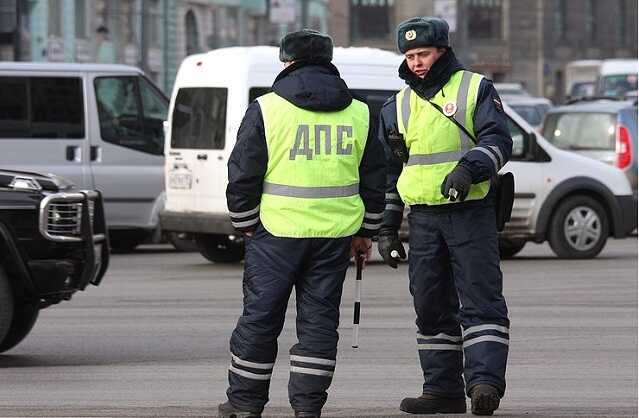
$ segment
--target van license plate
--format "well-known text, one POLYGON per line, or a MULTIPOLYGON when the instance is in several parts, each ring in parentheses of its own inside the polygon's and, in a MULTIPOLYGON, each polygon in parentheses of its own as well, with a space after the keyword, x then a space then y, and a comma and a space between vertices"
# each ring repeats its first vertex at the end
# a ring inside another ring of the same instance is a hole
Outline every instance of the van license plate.
POLYGON ((169 187, 175 189, 191 189, 192 185, 192 175, 189 173, 170 173, 169 178, 169 187))

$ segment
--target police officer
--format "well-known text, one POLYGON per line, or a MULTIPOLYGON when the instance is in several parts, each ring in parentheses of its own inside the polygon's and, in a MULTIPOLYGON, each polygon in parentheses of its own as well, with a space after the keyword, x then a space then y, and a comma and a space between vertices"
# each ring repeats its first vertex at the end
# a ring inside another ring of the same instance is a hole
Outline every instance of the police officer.
POLYGON ((231 361, 229 372, 228 402, 219 406, 220 417, 259 417, 268 399, 269 384, 278 349, 277 339, 283 327, 288 298, 295 287, 297 311, 296 325, 298 342, 290 349, 289 399, 297 417, 320 417, 336 365, 339 311, 343 283, 351 254, 358 253, 370 254, 371 239, 379 230, 383 217, 386 168, 382 145, 371 128, 367 104, 354 98, 332 62, 333 44, 329 36, 311 29, 287 34, 280 42, 280 59, 286 67, 276 78, 271 92, 260 97, 249 106, 238 133, 238 138, 228 164, 229 182, 227 189, 227 201, 233 225, 245 234, 246 252, 243 284, 244 309, 230 340, 231 361))
POLYGON ((403 399, 399 409, 411 413, 462 413, 466 411, 465 393, 471 397, 473 414, 492 415, 504 393, 509 327, 506 304, 502 292, 502 274, 500 270, 492 180, 510 157, 512 144, 501 102, 491 82, 481 75, 465 70, 457 60, 449 44, 448 25, 444 20, 432 17, 417 17, 402 22, 397 29, 398 49, 406 56, 398 72, 408 85, 385 103, 381 112, 380 135, 388 147, 389 173, 386 194, 386 205, 378 248, 386 263, 396 269, 399 258, 407 257, 397 232, 401 222, 405 203, 410 205, 410 233, 409 282, 417 318, 417 344, 424 380, 421 397, 403 399))

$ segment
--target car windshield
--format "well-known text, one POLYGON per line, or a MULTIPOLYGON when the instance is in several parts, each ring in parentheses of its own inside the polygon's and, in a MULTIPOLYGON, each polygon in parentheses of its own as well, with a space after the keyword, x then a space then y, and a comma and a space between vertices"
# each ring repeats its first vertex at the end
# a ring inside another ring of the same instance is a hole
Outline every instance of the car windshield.
POLYGON ((617 75, 610 75, 602 77, 601 82, 601 94, 605 96, 610 96, 623 97, 629 92, 636 91, 638 88, 638 79, 637 74, 619 74, 617 75))
POLYGON ((534 126, 539 126, 542 122, 544 116, 550 107, 548 105, 540 104, 535 105, 529 104, 524 105, 522 104, 517 104, 515 105, 511 105, 512 109, 520 115, 524 119, 530 124, 534 126))
POLYGON ((615 114, 607 113, 581 112, 576 112, 572 113, 556 113, 548 114, 545 121, 543 131, 543 136, 559 148, 569 150, 613 150, 616 127, 616 119, 615 114))

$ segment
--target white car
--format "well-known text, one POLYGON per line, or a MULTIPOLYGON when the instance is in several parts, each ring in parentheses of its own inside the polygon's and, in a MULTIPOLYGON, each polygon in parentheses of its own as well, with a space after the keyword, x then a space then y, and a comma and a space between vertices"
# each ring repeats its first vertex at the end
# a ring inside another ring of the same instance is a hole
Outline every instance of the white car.
MULTIPOLYGON (((266 92, 283 66, 278 60, 278 49, 274 47, 236 47, 220 49, 186 58, 179 69, 170 102, 169 118, 165 125, 166 137, 166 206, 160 217, 163 230, 193 234, 203 256, 212 261, 239 261, 243 256, 243 240, 232 227, 226 204, 227 161, 235 143, 238 128, 249 102, 266 92)), ((529 240, 540 242, 549 240, 554 250, 562 257, 592 257, 600 252, 609 236, 622 237, 635 228, 637 206, 626 178, 620 170, 596 161, 557 149, 540 136, 530 125, 506 104, 504 108, 508 118, 514 146, 512 160, 501 170, 514 172, 516 194, 512 217, 501 237, 502 254, 515 254, 529 240)), ((366 97, 372 114, 376 118, 385 100, 406 85, 397 76, 397 69, 404 57, 390 52, 368 48, 334 48, 334 63, 349 86, 356 94, 366 97)))

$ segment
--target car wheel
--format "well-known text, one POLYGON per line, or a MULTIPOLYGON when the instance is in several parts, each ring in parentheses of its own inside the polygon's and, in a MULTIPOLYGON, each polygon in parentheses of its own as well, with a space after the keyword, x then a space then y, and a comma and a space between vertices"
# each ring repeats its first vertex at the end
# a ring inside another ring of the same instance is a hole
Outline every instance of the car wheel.
POLYGON ((509 259, 514 257, 518 253, 522 250, 526 243, 526 241, 522 239, 499 238, 499 251, 501 259, 509 259))
POLYGON ((198 251, 198 247, 192 234, 186 233, 174 232, 170 232, 166 234, 166 235, 169 242, 173 245, 176 250, 183 252, 193 252, 198 251))
POLYGON ((136 231, 130 231, 126 230, 122 231, 117 230, 115 231, 109 231, 109 241, 111 249, 115 253, 127 253, 131 252, 149 236, 146 232, 136 231))
POLYGON ((577 195, 568 198, 561 202, 555 211, 551 220, 548 238, 551 247, 558 257, 568 259, 583 259, 592 258, 598 255, 604 247, 609 235, 609 221, 606 211, 598 201, 589 196, 577 195))
POLYGON ((0 343, 2 342, 9 331, 13 316, 14 304, 12 288, 7 275, 2 267, 0 267, 0 343))
POLYGON ((33 303, 34 304, 24 304, 20 306, 15 305, 12 323, 9 331, 5 337, 0 343, 0 353, 7 351, 19 344, 29 333, 38 319, 39 310, 37 304, 33 303))
POLYGON ((221 263, 231 263, 241 261, 244 257, 244 245, 243 240, 231 240, 228 235, 206 234, 196 234, 195 239, 199 252, 209 261, 221 263))

